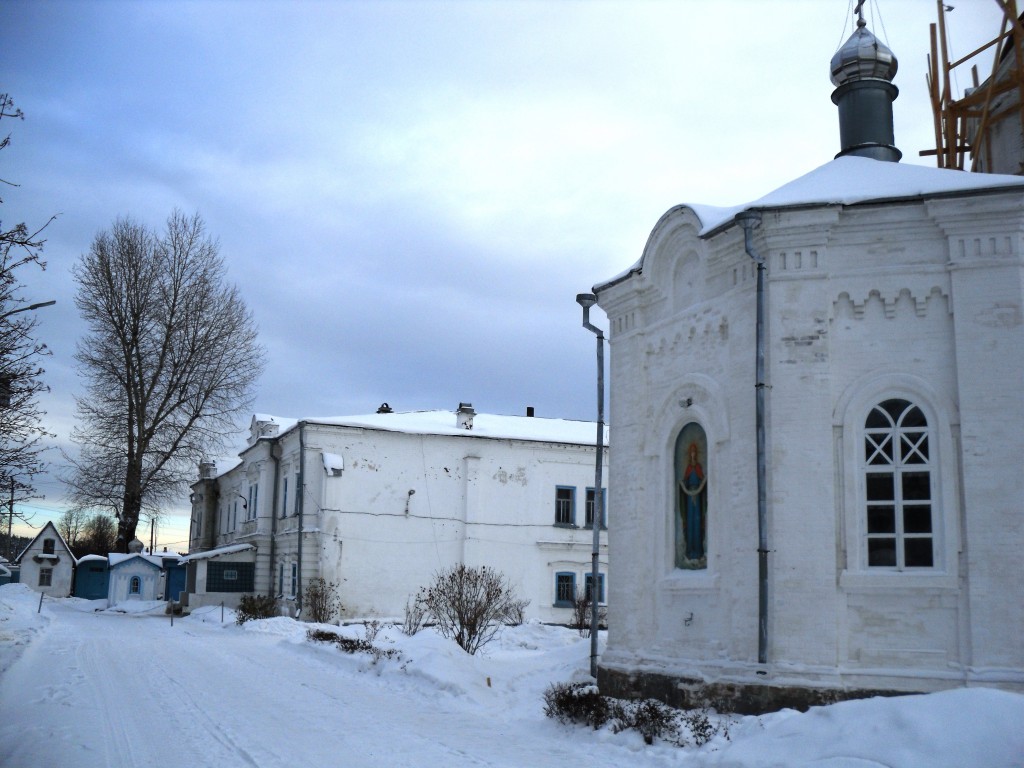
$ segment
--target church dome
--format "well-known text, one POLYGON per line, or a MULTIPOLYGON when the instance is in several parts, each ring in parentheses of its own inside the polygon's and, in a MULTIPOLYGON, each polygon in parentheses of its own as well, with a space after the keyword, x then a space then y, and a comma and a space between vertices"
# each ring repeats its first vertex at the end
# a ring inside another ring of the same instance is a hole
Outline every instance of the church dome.
POLYGON ((857 30, 834 55, 831 61, 831 82, 838 87, 847 83, 867 79, 880 79, 891 83, 897 71, 898 62, 890 49, 882 43, 859 20, 857 30))

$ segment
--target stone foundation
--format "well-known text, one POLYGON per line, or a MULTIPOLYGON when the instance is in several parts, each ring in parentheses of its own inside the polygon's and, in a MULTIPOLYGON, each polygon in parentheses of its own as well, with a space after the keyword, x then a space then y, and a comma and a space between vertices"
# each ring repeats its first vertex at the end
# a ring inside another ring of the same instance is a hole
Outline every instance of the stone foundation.
POLYGON ((824 688, 737 682, 723 682, 709 683, 695 678, 683 678, 647 672, 628 672, 598 667, 598 688, 603 695, 626 699, 653 698, 679 709, 712 708, 718 711, 746 715, 757 715, 789 708, 804 712, 811 707, 831 704, 841 701, 882 696, 910 695, 912 693, 881 690, 824 688))

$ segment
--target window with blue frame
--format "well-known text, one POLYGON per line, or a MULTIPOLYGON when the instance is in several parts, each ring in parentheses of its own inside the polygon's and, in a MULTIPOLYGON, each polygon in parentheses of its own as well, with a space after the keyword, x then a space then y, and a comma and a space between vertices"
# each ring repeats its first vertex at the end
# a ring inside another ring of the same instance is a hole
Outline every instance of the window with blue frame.
MULTIPOLYGON (((605 593, 605 575, 599 573, 598 578, 598 595, 597 600, 599 604, 603 604, 606 602, 605 593)), ((585 575, 585 593, 588 599, 592 599, 592 594, 593 576, 591 572, 585 575)))
MULTIPOLYGON (((585 525, 588 529, 592 527, 594 518, 595 496, 595 488, 586 488, 585 511, 585 525)), ((606 506, 607 493, 606 489, 602 489, 601 496, 600 528, 604 529, 607 527, 606 506)))
POLYGON ((555 525, 566 526, 573 526, 575 522, 575 488, 566 486, 557 486, 555 500, 555 525))
POLYGON ((559 572, 555 574, 555 598, 554 605, 557 607, 573 607, 575 602, 575 573, 569 572, 559 572))

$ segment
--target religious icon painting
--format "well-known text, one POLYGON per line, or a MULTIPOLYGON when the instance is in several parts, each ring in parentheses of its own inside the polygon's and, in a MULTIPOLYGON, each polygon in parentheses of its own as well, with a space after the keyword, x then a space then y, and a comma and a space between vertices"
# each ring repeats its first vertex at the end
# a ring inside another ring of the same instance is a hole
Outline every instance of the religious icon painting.
POLYGON ((675 520, 675 567, 690 570, 707 568, 707 440, 705 431, 699 424, 692 422, 684 426, 676 439, 674 456, 675 494, 676 503, 675 520))

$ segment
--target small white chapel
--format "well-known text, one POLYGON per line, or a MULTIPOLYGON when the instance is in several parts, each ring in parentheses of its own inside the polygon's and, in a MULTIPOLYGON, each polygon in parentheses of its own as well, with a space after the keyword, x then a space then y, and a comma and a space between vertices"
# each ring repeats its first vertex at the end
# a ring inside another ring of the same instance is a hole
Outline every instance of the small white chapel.
POLYGON ((614 540, 608 642, 600 663, 599 686, 608 695, 655 696, 678 706, 709 704, 737 712, 761 712, 865 696, 982 685, 1024 692, 1024 178, 903 165, 893 135, 896 58, 859 19, 857 29, 830 62, 842 146, 836 158, 754 202, 727 209, 696 205, 673 206, 656 223, 639 262, 593 289, 610 325, 610 422, 616 430, 609 457, 610 538, 614 540))

